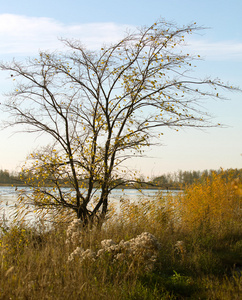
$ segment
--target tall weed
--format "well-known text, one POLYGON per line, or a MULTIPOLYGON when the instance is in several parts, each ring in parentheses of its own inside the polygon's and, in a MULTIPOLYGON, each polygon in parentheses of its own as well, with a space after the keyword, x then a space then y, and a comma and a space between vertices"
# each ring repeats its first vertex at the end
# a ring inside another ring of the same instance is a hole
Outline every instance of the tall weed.
POLYGON ((183 229, 188 232, 196 230, 213 233, 220 234, 224 233, 225 231, 229 231, 241 225, 242 210, 241 203, 242 198, 234 187, 232 182, 223 177, 223 173, 219 174, 213 173, 212 176, 207 178, 205 182, 195 184, 185 187, 184 194, 179 196, 175 205, 181 216, 181 225, 183 229))
POLYGON ((38 230, 24 225, 12 225, 1 234, 0 241, 0 299, 114 299, 239 299, 242 289, 241 273, 242 263, 242 233, 240 184, 238 180, 234 183, 226 179, 222 174, 214 174, 205 182, 186 187, 185 191, 175 196, 171 193, 165 196, 160 193, 156 199, 148 199, 134 203, 126 199, 121 204, 119 212, 110 211, 110 217, 101 229, 95 228, 86 229, 76 236, 76 240, 68 243, 68 230, 68 226, 60 222, 54 223, 50 231, 40 225, 38 230), (101 249, 102 241, 112 239, 116 245, 127 242, 144 232, 148 232, 156 237, 160 245, 154 266, 146 269, 141 256, 129 256, 123 260, 114 260, 116 246, 110 253, 106 252, 100 259, 82 261, 77 257, 70 263, 68 259, 77 246, 96 252, 101 249))

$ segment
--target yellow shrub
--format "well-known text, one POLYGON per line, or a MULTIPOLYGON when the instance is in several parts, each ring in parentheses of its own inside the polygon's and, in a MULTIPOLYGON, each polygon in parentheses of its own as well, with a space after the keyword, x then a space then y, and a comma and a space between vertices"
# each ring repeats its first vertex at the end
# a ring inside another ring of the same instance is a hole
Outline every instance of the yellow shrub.
POLYGON ((207 178, 205 182, 194 184, 185 188, 184 194, 177 203, 177 206, 181 214, 182 225, 187 229, 190 230, 201 228, 213 230, 221 229, 225 225, 231 224, 237 220, 239 220, 241 214, 240 201, 237 191, 229 179, 224 178, 222 171, 220 174, 212 173, 212 176, 207 178))

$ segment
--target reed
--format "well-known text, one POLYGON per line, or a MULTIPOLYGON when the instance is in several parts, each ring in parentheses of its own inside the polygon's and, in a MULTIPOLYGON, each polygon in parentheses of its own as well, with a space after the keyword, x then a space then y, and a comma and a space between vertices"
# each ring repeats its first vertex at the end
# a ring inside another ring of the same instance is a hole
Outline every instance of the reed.
POLYGON ((195 184, 186 188, 183 194, 175 196, 171 194, 166 197, 159 195, 156 199, 133 203, 127 200, 123 201, 119 213, 110 212, 110 217, 102 228, 83 229, 80 223, 70 224, 54 224, 50 230, 40 223, 36 228, 28 227, 27 223, 12 226, 0 235, 0 299, 188 299, 239 299, 242 291, 242 250, 241 197, 238 191, 239 182, 235 184, 223 178, 222 174, 214 174, 210 179, 203 183, 195 184))

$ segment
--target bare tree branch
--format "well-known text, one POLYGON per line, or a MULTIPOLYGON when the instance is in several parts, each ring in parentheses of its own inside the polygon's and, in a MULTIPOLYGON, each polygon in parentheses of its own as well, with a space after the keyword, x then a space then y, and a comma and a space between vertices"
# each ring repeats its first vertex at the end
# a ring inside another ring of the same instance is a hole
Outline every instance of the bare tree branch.
POLYGON ((32 200, 38 207, 65 207, 73 211, 87 224, 97 218, 102 223, 107 212, 109 195, 112 189, 123 184, 133 183, 138 180, 128 176, 123 164, 129 158, 142 155, 143 148, 154 144, 154 138, 163 126, 177 129, 184 126, 200 128, 210 126, 207 112, 202 110, 200 104, 203 98, 223 98, 217 90, 240 90, 215 79, 198 79, 188 74, 196 57, 187 54, 182 48, 187 34, 203 29, 193 24, 181 28, 163 21, 159 21, 151 26, 142 28, 132 33, 127 33, 123 39, 115 44, 103 47, 98 51, 88 51, 76 40, 62 40, 70 48, 67 53, 53 53, 41 52, 38 58, 28 60, 24 63, 0 63, 0 69, 9 71, 15 83, 15 90, 10 94, 3 106, 10 116, 7 126, 24 125, 27 132, 39 132, 52 137, 54 143, 32 154, 23 169, 23 176, 27 184, 33 188, 32 200), (69 188, 64 192, 63 187, 69 188))

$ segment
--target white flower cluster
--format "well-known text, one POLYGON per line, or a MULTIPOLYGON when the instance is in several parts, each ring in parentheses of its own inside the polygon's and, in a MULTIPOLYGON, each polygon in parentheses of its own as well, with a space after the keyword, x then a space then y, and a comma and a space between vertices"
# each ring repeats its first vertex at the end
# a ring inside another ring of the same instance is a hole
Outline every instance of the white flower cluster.
POLYGON ((102 248, 97 251, 97 254, 89 249, 85 251, 79 247, 69 256, 68 261, 72 261, 76 257, 80 258, 81 262, 86 259, 90 259, 95 260, 103 258, 108 252, 113 262, 121 261, 125 261, 128 259, 144 265, 146 269, 152 270, 154 266, 158 256, 158 252, 160 248, 160 244, 155 236, 147 232, 144 232, 137 237, 127 241, 122 240, 116 245, 112 239, 107 240, 103 240, 101 243, 102 248))
POLYGON ((80 244, 82 237, 82 221, 79 219, 74 219, 70 224, 67 229, 67 236, 66 243, 69 244, 69 243, 76 244, 80 244))
POLYGON ((89 249, 85 250, 79 247, 77 247, 74 252, 72 252, 68 258, 68 262, 70 262, 74 260, 76 256, 80 262, 82 262, 87 259, 91 260, 95 260, 96 256, 96 253, 89 249))

